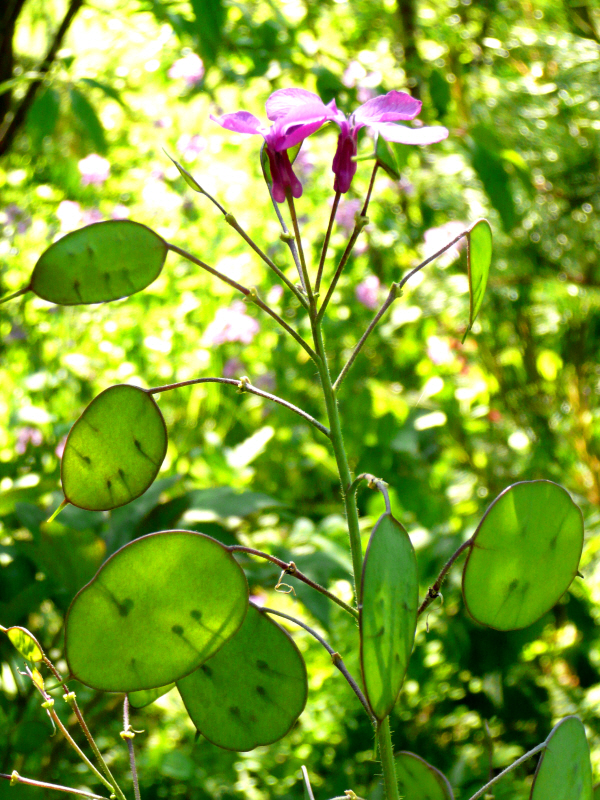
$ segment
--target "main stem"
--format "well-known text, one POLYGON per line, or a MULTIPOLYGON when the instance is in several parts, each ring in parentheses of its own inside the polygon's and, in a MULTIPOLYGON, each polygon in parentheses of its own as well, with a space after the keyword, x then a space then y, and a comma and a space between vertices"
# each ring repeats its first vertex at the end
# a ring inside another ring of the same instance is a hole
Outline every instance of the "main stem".
POLYGON ((379 725, 377 729, 377 740, 387 800, 400 800, 396 775, 394 758, 389 721, 389 715, 379 725))

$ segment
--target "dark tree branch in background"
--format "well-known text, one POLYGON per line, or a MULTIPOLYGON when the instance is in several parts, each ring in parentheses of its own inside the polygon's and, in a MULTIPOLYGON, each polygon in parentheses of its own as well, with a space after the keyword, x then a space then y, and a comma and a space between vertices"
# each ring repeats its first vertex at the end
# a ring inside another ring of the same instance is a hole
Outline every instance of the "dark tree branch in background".
MULTIPOLYGON (((13 78, 14 58, 13 42, 16 22, 25 4, 25 0, 7 0, 4 10, 0 14, 0 84, 13 78)), ((0 126, 4 120, 10 108, 13 92, 9 90, 0 95, 0 126)))
MULTIPOLYGON (((23 124, 30 109, 35 99, 36 93, 43 82, 43 78, 31 82, 24 97, 15 112, 14 116, 0 137, 0 156, 7 152, 11 146, 17 133, 23 124)), ((71 0, 64 18, 52 42, 45 58, 37 71, 45 76, 50 69, 62 44, 65 36, 75 16, 84 3, 84 0, 71 0)))

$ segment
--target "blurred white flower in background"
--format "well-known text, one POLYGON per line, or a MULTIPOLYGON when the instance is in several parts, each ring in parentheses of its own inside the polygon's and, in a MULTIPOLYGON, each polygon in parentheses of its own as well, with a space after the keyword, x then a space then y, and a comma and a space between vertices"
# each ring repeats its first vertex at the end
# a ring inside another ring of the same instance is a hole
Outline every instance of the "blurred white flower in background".
POLYGON ((227 308, 221 308, 217 310, 214 320, 210 323, 205 332, 203 339, 204 344, 218 345, 227 342, 240 342, 244 344, 250 344, 260 328, 259 323, 246 313, 246 307, 243 301, 236 301, 227 308))
POLYGON ((192 53, 175 61, 168 71, 168 77, 175 80, 184 80, 188 86, 192 86, 201 81, 205 73, 203 61, 198 55, 192 53))
MULTIPOLYGON (((464 223, 459 221, 450 221, 438 227, 432 228, 424 232, 424 244, 423 253, 425 258, 429 258, 461 233, 466 230, 468 226, 464 223)), ((466 236, 458 241, 455 245, 447 250, 439 259, 437 263, 442 267, 446 267, 459 257, 460 251, 465 245, 466 236)))
POLYGON ((78 162, 78 166, 81 177, 81 181, 82 185, 93 185, 102 186, 110 174, 110 162, 106 159, 97 154, 91 154, 78 162))

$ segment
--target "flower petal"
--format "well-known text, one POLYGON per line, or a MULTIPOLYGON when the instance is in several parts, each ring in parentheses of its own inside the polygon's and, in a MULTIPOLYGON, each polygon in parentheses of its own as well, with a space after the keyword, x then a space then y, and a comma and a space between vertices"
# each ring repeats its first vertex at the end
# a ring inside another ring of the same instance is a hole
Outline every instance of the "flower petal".
POLYGON ((222 127, 228 130, 240 133, 249 134, 259 134, 263 132, 263 127, 260 121, 255 116, 248 112, 244 111, 239 111, 218 117, 210 115, 210 119, 218 124, 222 127))
POLYGON ((322 109, 318 113, 318 109, 314 109, 312 115, 306 114, 309 119, 303 119, 304 114, 300 113, 297 115, 300 119, 295 119, 295 114, 289 115, 273 123, 269 132, 265 137, 269 147, 273 150, 279 152, 290 148, 301 142, 317 130, 328 119, 322 109))
POLYGON ((298 88, 288 88, 278 90, 271 94, 266 103, 266 108, 268 119, 273 121, 277 120, 302 107, 317 103, 324 106, 320 98, 315 94, 306 90, 298 88))
POLYGON ((409 120, 415 118, 420 112, 422 103, 404 92, 392 91, 374 98, 361 105, 353 114, 355 121, 363 125, 371 125, 375 123, 390 122, 401 120, 409 120))
POLYGON ((382 123, 374 127, 385 140, 410 145, 427 145, 439 142, 447 138, 449 134, 448 130, 444 127, 438 126, 415 128, 409 128, 405 126, 392 123, 382 123))

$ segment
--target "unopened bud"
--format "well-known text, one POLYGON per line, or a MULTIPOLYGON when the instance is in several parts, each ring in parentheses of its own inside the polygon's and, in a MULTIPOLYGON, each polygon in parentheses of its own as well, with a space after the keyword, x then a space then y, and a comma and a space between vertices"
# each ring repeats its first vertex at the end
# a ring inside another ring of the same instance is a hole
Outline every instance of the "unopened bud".
POLYGON ((76 700, 76 693, 71 691, 63 695, 63 699, 70 705, 74 704, 76 700))
POLYGON ((49 699, 42 703, 42 708, 46 709, 48 710, 53 708, 55 703, 54 699, 53 698, 49 698, 49 699))
POLYGON ((10 784, 10 786, 14 786, 20 782, 20 777, 19 773, 15 770, 11 773, 10 784))
POLYGON ((284 242, 291 242, 295 240, 295 237, 293 233, 289 232, 282 232, 279 238, 284 242))
POLYGON ((241 394, 247 391, 247 387, 251 385, 250 379, 246 376, 242 376, 239 380, 239 384, 237 390, 237 392, 241 394))
POLYGON ((237 223, 236 219, 233 214, 232 214, 228 212, 224 216, 225 221, 229 224, 232 225, 236 225, 237 223))
POLYGON ((125 730, 120 732, 120 735, 123 740, 130 740, 134 739, 135 735, 135 733, 131 730, 125 730))

